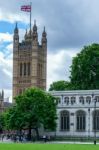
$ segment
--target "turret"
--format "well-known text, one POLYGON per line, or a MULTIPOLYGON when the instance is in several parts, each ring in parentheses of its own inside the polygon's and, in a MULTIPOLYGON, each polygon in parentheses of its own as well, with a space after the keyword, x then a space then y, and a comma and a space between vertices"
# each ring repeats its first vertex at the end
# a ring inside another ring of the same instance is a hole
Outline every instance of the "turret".
POLYGON ((33 32, 37 33, 37 31, 36 20, 34 20, 33 32))
POLYGON ((4 90, 2 90, 2 99, 4 102, 4 90))
POLYGON ((1 93, 0 91, 0 101, 4 101, 4 93, 3 89, 1 93))
POLYGON ((26 31, 24 38, 26 40, 28 36, 27 33, 27 28, 26 31))
POLYGON ((33 44, 36 45, 38 44, 38 35, 37 31, 36 20, 34 22, 32 37, 33 39, 33 44))
POLYGON ((47 34, 45 30, 45 26, 42 34, 42 42, 41 40, 42 46, 47 46, 47 34))
POLYGON ((19 34, 17 24, 17 22, 14 30, 13 42, 14 50, 18 50, 19 40, 19 34))
POLYGON ((18 34, 18 32, 17 21, 16 24, 14 31, 14 34, 18 34))

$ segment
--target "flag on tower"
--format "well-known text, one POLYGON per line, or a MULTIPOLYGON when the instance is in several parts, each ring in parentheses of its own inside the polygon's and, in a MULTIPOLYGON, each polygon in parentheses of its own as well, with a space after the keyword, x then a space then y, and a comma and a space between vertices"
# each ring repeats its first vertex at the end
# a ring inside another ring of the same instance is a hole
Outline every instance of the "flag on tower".
POLYGON ((29 15, 30 13, 30 37, 31 35, 31 14, 32 6, 32 2, 30 2, 30 5, 22 5, 21 7, 21 11, 30 12, 29 15))
POLYGON ((24 5, 22 6, 21 7, 21 11, 31 12, 31 5, 24 5))

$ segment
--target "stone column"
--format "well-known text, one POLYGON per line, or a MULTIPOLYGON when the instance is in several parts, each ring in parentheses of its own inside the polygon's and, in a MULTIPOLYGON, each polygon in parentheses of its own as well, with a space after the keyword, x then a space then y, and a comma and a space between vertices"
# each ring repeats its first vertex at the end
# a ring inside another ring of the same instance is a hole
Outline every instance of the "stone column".
POLYGON ((70 115, 70 134, 73 138, 74 134, 75 121, 74 118, 75 120, 74 116, 74 112, 71 112, 70 115))

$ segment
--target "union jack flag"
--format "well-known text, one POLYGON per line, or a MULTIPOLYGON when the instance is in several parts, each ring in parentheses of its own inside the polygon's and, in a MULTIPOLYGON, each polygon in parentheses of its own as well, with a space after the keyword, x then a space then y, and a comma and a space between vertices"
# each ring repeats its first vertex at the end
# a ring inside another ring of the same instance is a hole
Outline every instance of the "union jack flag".
POLYGON ((21 11, 31 12, 31 5, 24 5, 22 6, 21 7, 21 11))

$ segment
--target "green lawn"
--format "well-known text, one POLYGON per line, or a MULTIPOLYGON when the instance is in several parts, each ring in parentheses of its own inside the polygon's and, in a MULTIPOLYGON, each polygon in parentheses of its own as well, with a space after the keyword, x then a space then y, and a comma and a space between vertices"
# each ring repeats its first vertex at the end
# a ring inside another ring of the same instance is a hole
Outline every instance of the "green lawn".
POLYGON ((0 150, 99 150, 99 145, 86 145, 72 144, 10 144, 6 143, 8 144, 1 143, 0 146, 0 150))

